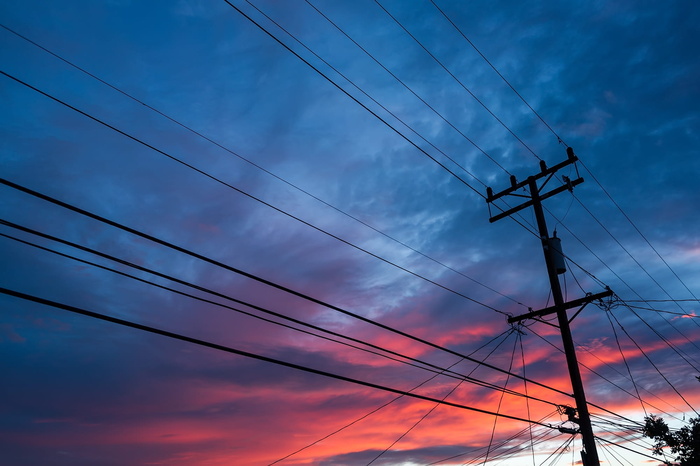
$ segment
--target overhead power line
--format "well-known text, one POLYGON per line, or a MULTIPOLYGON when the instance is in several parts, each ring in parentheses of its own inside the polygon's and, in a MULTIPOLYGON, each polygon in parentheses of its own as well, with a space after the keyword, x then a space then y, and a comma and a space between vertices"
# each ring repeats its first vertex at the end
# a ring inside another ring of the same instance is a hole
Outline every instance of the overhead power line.
MULTIPOLYGON (((511 173, 482 148, 473 140, 453 124, 417 93, 373 55, 369 52, 336 23, 332 20, 316 6, 308 0, 305 1, 319 14, 332 25, 370 58, 400 84, 441 119, 459 134, 476 149, 484 155, 507 174, 511 176, 511 173)), ((245 0, 252 6, 266 17, 272 21, 270 17, 249 1, 251 0, 245 0)), ((455 164, 465 170, 462 166, 441 151, 439 151, 455 164)), ((466 172, 475 178, 471 173, 466 172)), ((277 25, 281 28, 277 23, 273 21, 277 25)))
MULTIPOLYGON (((152 282, 130 274, 45 247, 2 233, 0 236, 98 268, 133 279, 142 283, 209 304, 227 309, 241 314, 298 332, 346 346, 397 362, 448 377, 496 391, 504 391, 500 386, 461 373, 386 348, 345 334, 326 329, 280 313, 177 278, 115 257, 90 248, 0 219, 0 224, 90 253, 127 266, 224 299, 237 303, 263 313, 334 337, 343 339, 364 346, 362 347, 273 320, 241 309, 152 282)), ((537 401, 555 406, 553 402, 535 397, 530 398, 537 401)), ((509 389, 507 393, 513 396, 529 396, 509 389)))
POLYGON ((380 256, 341 237, 325 230, 247 192, 168 153, 118 128, 51 95, 1 70, 1 74, 34 91, 116 132, 121 135, 150 149, 200 174, 276 211, 336 240, 409 274, 451 293, 503 315, 509 315, 496 308, 461 293, 380 256))
MULTIPOLYGON (((609 313, 620 328, 625 334, 628 338, 637 348, 640 352, 647 360, 656 371, 667 383, 672 389, 696 415, 700 414, 697 411, 678 390, 664 374, 660 370, 657 365, 653 362, 649 356, 642 348, 632 337, 625 328, 619 321, 615 315, 611 312, 609 313)), ((686 362, 690 363, 686 359, 686 362)))
MULTIPOLYGON (((379 322, 344 309, 305 294, 229 265, 161 239, 67 203, 30 189, 5 179, 0 178, 0 184, 7 186, 74 212, 85 216, 166 247, 255 281, 348 316, 438 350, 481 364, 485 367, 509 375, 508 371, 472 358, 450 349, 379 322)), ((532 380, 527 379, 528 382, 538 385, 566 396, 572 396, 567 393, 532 380)), ((515 374, 509 374, 519 379, 526 380, 521 376, 515 374)))
POLYGON ((525 148, 538 160, 543 160, 518 136, 481 100, 477 96, 425 46, 393 15, 377 0, 375 2, 391 19, 415 41, 441 68, 445 71, 475 100, 502 126, 525 148))
MULTIPOLYGON (((307 46, 294 35, 250 1, 246 0, 248 4, 283 31, 304 48, 345 79, 353 86, 424 141, 444 156, 463 171, 486 188, 486 184, 463 166, 458 163, 451 157, 389 110, 325 60, 307 46)), ((268 30, 226 0, 224 0, 246 18, 262 30, 295 56, 331 83, 338 89, 398 134, 425 155, 455 176, 452 172, 408 138, 349 93, 305 59, 293 50, 268 30)), ((448 124, 457 131, 478 150, 488 157, 506 173, 511 174, 479 146, 440 114, 426 101, 405 84, 387 68, 312 4, 308 4, 345 35, 371 58, 376 62, 401 84, 448 124)), ((516 215, 522 220, 511 219, 536 237, 537 233, 526 225, 527 221, 519 214, 516 215)), ((484 197, 482 193, 478 192, 479 196, 484 197)), ((462 178, 458 177, 460 181, 464 182, 462 178)), ((473 191, 474 188, 468 185, 473 191)), ((495 206, 501 210, 500 206, 495 206)))
MULTIPOLYGON (((407 435, 431 414, 440 404, 435 404, 427 411, 414 423, 395 440, 366 465, 369 466, 386 453, 407 435)), ((461 380, 440 399, 445 400, 461 386, 462 382, 461 380)), ((506 340, 505 339, 495 346, 484 359, 484 360, 488 359, 506 340)), ((509 329, 508 335, 515 333, 515 330, 509 329)), ((474 373, 478 367, 476 367, 468 374, 470 375, 474 373)), ((506 386, 504 386, 501 393, 504 394, 506 390, 506 386)), ((512 363, 509 369, 509 371, 512 370, 512 363)), ((476 353, 477 350, 471 353, 472 355, 476 353)), ((500 402, 498 411, 500 413, 500 402)), ((528 418, 530 417, 528 412, 528 418)))
POLYGON ((429 0, 435 7, 468 43, 484 60, 513 91, 520 99, 538 118, 549 130, 557 138, 560 143, 564 143, 560 136, 556 132, 544 119, 525 99, 505 77, 501 73, 492 63, 476 46, 466 35, 434 1, 435 0, 429 0))
MULTIPOLYGON (((4 25, 0 24, 4 29, 45 52, 137 103, 145 107, 175 124, 256 168, 259 170, 341 214, 359 223, 381 235, 433 262, 465 278, 482 287, 524 307, 529 307, 517 300, 442 262, 398 239, 328 202, 260 165, 248 158, 243 156, 211 138, 152 106, 120 88, 108 82, 35 41, 4 25)), ((429 144, 449 158, 446 154, 439 149, 368 94, 306 46, 300 42, 307 49, 376 103, 429 144)))
MULTIPOLYGON (((411 145, 465 185, 485 200, 486 198, 483 193, 472 186, 410 139, 368 107, 344 89, 316 67, 256 21, 229 1, 224 0, 229 6, 238 12, 262 31, 307 65, 334 86, 388 127, 411 145)), ((517 219, 511 217, 511 219, 533 235, 537 236, 536 232, 517 219)), ((474 178, 485 187, 485 183, 459 165, 456 165, 474 178)), ((495 206, 502 210, 500 206, 495 206)), ((449 156, 448 159, 452 160, 449 156)), ((523 218, 518 214, 521 219, 523 218)))
MULTIPOLYGON (((271 463, 270 466, 297 454, 304 450, 309 448, 363 420, 377 412, 402 398, 402 394, 398 396, 354 420, 340 428, 310 443, 303 447, 298 449, 293 452, 286 455, 271 463)), ((503 336, 507 333, 509 334, 512 330, 506 330, 469 354, 471 356, 475 355, 477 352, 503 336)), ((435 374, 414 387, 409 391, 414 391, 434 379, 441 374, 435 374)), ((459 360, 447 368, 449 369, 462 362, 462 360, 459 360)), ((484 360, 488 358, 492 351, 484 360)), ((497 348, 503 341, 496 346, 497 348)))
POLYGON ((379 390, 403 395, 409 397, 426 401, 439 403, 451 407, 532 424, 554 429, 554 427, 537 421, 490 411, 417 394, 325 371, 257 354, 172 332, 155 327, 146 325, 61 303, 6 288, 0 286, 0 293, 81 315, 158 335, 212 349, 290 368, 379 390))
POLYGON ((485 199, 485 197, 482 192, 472 186, 442 163, 394 127, 388 122, 331 79, 324 73, 266 29, 259 23, 233 4, 228 0, 224 0, 228 5, 257 27, 275 41, 311 68, 317 73, 359 105, 407 142, 433 161, 450 174, 478 195, 485 199))

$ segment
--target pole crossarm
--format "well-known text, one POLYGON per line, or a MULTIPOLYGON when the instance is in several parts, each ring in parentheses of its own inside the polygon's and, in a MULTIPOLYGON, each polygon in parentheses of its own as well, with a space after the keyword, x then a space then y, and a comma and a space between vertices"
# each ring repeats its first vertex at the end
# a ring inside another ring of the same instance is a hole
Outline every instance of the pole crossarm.
MULTIPOLYGON (((565 184, 548 192, 540 196, 540 200, 544 200, 555 195, 567 190, 571 191, 573 187, 583 183, 584 179, 580 177, 574 180, 570 180, 565 184)), ((501 219, 509 216, 517 212, 533 205, 534 201, 528 200, 522 204, 489 218, 489 222, 493 223, 501 219)), ((489 202, 488 198, 486 202, 489 202)))
POLYGON ((515 176, 511 175, 510 179, 511 183, 510 187, 498 193, 494 194, 492 188, 487 187, 487 192, 486 201, 489 205, 499 198, 509 195, 520 197, 531 197, 531 199, 515 207, 494 216, 490 217, 489 222, 493 223, 501 219, 509 216, 526 208, 533 206, 535 202, 531 192, 529 196, 514 193, 527 186, 536 187, 539 179, 546 177, 547 178, 540 188, 536 188, 539 201, 541 201, 558 194, 566 190, 572 191, 574 187, 584 182, 583 178, 579 177, 571 181, 567 176, 563 176, 564 184, 544 194, 539 193, 557 171, 579 160, 570 147, 567 150, 567 159, 552 167, 547 167, 545 161, 540 161, 540 172, 527 178, 525 181, 518 182, 515 176))
POLYGON ((560 310, 570 309, 579 306, 584 306, 592 301, 605 298, 613 295, 613 291, 609 289, 600 293, 587 295, 587 296, 562 304, 562 306, 552 306, 536 311, 532 311, 522 315, 508 318, 508 323, 515 323, 527 319, 532 319, 537 317, 541 317, 558 312, 560 310))
MULTIPOLYGON (((537 180, 543 177, 552 175, 562 168, 578 161, 578 157, 575 155, 572 148, 568 146, 567 151, 568 159, 552 167, 547 168, 543 160, 540 162, 541 172, 531 177, 537 180)), ((511 187, 504 190, 494 195, 489 187, 487 190, 487 197, 486 201, 490 203, 504 196, 512 193, 528 185, 529 179, 519 182, 517 182, 514 176, 511 176, 511 187)))

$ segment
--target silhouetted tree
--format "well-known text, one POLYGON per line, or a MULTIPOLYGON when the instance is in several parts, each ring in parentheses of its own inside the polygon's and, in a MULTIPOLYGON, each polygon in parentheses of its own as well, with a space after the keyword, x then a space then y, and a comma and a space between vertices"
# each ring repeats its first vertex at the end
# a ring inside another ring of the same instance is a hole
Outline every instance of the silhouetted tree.
POLYGON ((662 449, 668 447, 680 466, 696 466, 700 465, 700 417, 692 418, 686 426, 674 431, 671 430, 662 418, 652 415, 645 418, 645 425, 643 431, 643 435, 654 440, 653 452, 657 455, 662 455, 662 449))
MULTIPOLYGON (((643 431, 643 435, 654 440, 653 453, 661 456, 663 448, 669 448, 671 453, 676 456, 674 461, 678 461, 680 466, 696 466, 700 465, 700 417, 692 418, 686 426, 674 431, 670 429, 663 419, 654 415, 650 415, 645 418, 645 425, 643 431)), ((700 383, 700 376, 695 377, 700 383)))

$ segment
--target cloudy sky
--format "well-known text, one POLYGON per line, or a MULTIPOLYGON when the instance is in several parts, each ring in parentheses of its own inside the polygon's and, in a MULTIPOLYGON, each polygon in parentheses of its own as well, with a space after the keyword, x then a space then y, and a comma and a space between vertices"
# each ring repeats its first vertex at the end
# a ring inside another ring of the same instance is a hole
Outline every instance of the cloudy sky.
POLYGON ((586 181, 544 202, 547 225, 562 240, 568 271, 559 277, 567 301, 612 288, 614 298, 586 306, 571 324, 603 464, 657 464, 638 428, 647 414, 658 414, 677 427, 700 409, 699 235, 700 109, 700 9, 694 1, 555 2, 420 0, 43 1, 7 0, 0 3, 1 186, 0 355, 0 463, 11 465, 281 465, 578 464, 582 438, 557 430, 572 427, 561 407, 574 405, 559 333, 551 317, 512 327, 506 318, 554 305, 532 208, 490 224, 488 217, 528 200, 525 189, 487 205, 486 186, 498 192, 540 171, 540 159, 550 167, 566 160, 569 145, 581 161, 558 170, 542 192, 562 186, 562 176, 586 181))

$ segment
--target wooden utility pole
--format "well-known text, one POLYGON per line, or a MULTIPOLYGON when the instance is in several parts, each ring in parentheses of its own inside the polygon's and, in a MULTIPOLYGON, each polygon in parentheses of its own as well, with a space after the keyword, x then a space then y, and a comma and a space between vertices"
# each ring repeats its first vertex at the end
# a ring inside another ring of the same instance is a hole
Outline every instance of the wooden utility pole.
POLYGON ((585 181, 580 177, 574 180, 562 176, 564 183, 543 195, 542 190, 559 169, 574 163, 578 160, 570 146, 567 150, 568 159, 548 169, 544 161, 540 161, 540 173, 529 177, 526 181, 519 182, 511 175, 511 187, 494 195, 492 188, 487 188, 487 203, 491 203, 500 198, 507 195, 530 198, 527 202, 489 218, 491 223, 511 215, 528 207, 533 207, 541 240, 554 303, 552 307, 509 318, 507 322, 512 323, 530 318, 535 319, 550 314, 556 313, 576 404, 576 411, 569 412, 569 420, 579 425, 579 431, 582 435, 584 448, 581 455, 584 466, 599 466, 600 464, 583 385, 570 328, 567 310, 574 307, 581 306, 575 317, 585 305, 594 300, 613 295, 611 290, 582 298, 569 302, 564 302, 558 275, 566 271, 560 246, 560 240, 555 236, 550 238, 548 232, 542 205, 543 200, 565 191, 572 191, 575 186, 585 181), (526 195, 514 193, 526 186, 530 192, 526 195), (544 178, 544 182, 538 187, 538 181, 544 178))

